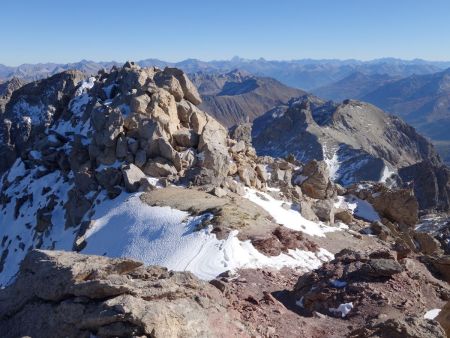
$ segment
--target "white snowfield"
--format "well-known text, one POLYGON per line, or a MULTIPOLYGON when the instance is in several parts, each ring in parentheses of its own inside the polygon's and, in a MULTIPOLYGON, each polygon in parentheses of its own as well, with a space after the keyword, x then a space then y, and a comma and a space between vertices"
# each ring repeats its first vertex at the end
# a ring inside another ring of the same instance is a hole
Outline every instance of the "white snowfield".
POLYGON ((166 207, 148 206, 141 201, 138 193, 132 194, 123 193, 114 200, 106 200, 95 208, 95 213, 92 219, 93 225, 86 234, 87 245, 81 253, 103 255, 114 257, 127 257, 137 259, 148 265, 160 265, 176 271, 190 271, 199 277, 207 280, 212 279, 224 271, 242 268, 253 268, 270 267, 279 269, 286 266, 308 270, 316 268, 333 257, 330 253, 323 249, 316 253, 299 250, 290 250, 289 253, 273 257, 266 256, 257 251, 249 241, 240 241, 237 237, 237 231, 232 232, 226 240, 218 240, 209 228, 198 230, 197 228, 208 215, 193 217, 186 212, 166 207))

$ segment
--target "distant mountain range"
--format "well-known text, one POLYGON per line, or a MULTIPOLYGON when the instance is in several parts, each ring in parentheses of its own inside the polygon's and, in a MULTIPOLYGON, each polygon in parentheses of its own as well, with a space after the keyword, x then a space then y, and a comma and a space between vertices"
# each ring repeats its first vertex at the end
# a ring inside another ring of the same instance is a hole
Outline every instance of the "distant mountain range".
MULTIPOLYGON (((287 85, 305 90, 310 90, 328 85, 343 79, 356 72, 361 72, 367 74, 388 74, 395 77, 405 77, 415 74, 428 74, 440 71, 450 66, 450 62, 434 62, 417 59, 413 60, 405 60, 390 58, 386 58, 369 61, 349 60, 319 60, 307 59, 286 61, 266 60, 262 58, 252 60, 235 57, 229 60, 205 61, 194 59, 188 59, 178 62, 168 62, 156 59, 148 59, 137 62, 140 66, 149 66, 154 65, 162 68, 166 66, 177 67, 189 73, 204 72, 226 73, 235 69, 245 70, 255 75, 274 78, 287 85)), ((122 63, 114 62, 96 62, 83 60, 77 63, 61 64, 52 63, 38 64, 26 64, 15 67, 0 65, 0 80, 5 80, 15 76, 27 80, 34 80, 52 75, 68 69, 74 69, 92 74, 103 68, 110 68, 115 65, 122 65, 122 63)))
POLYGON ((434 141, 445 161, 450 163, 450 135, 448 131, 450 124, 450 68, 445 70, 431 74, 415 75, 400 78, 389 75, 354 73, 347 77, 330 85, 313 90, 315 94, 328 99, 339 100, 349 98, 362 100, 373 104, 392 114, 399 116, 412 125, 420 132, 434 141))
POLYGON ((363 100, 370 102, 388 111, 393 114, 400 116, 410 123, 416 126, 418 130, 434 140, 450 140, 450 136, 448 132, 448 128, 450 121, 450 68, 445 71, 433 74, 423 75, 415 75, 396 81, 388 83, 367 94, 362 97, 363 100))
POLYGON ((388 83, 393 82, 402 78, 403 77, 395 76, 388 74, 369 74, 357 71, 338 81, 316 89, 311 90, 311 92, 320 97, 337 101, 341 101, 347 99, 360 99, 369 93, 388 83))
POLYGON ((201 72, 194 73, 190 76, 192 80, 197 87, 202 97, 203 101, 200 108, 214 116, 220 122, 225 126, 228 127, 244 122, 253 120, 275 106, 287 103, 293 97, 297 97, 306 94, 304 91, 289 87, 272 78, 264 77, 258 77, 244 71, 235 70, 224 74, 216 74, 201 72))

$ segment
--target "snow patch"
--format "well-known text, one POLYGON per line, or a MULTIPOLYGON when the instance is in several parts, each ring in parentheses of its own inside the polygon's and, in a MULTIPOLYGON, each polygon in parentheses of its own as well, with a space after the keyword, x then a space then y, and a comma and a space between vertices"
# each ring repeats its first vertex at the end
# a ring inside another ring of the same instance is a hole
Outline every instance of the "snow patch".
POLYGON ((304 298, 303 296, 298 300, 296 301, 296 305, 300 307, 300 308, 304 308, 304 298))
POLYGON ((365 220, 371 222, 378 221, 381 219, 379 215, 370 203, 364 200, 360 199, 353 195, 347 196, 338 196, 338 200, 335 204, 335 207, 343 209, 350 210, 354 216, 365 220))
POLYGON ((426 319, 433 320, 438 316, 441 310, 442 309, 431 309, 424 314, 424 318, 426 319))
POLYGON ((334 313, 338 313, 337 312, 341 313, 341 317, 343 318, 347 316, 353 308, 353 306, 352 302, 348 303, 341 304, 336 308, 329 308, 329 312, 330 311, 334 313))
POLYGON ((379 182, 384 183, 386 183, 389 178, 396 173, 395 172, 395 171, 390 170, 388 166, 385 164, 381 177, 379 181, 379 182))
POLYGON ((292 205, 284 201, 274 199, 273 197, 267 194, 247 187, 245 197, 254 203, 260 206, 264 209, 274 218, 276 222, 285 226, 293 230, 300 231, 313 236, 325 237, 325 233, 338 230, 338 228, 326 226, 322 223, 317 223, 306 219, 301 215, 299 211, 292 209, 287 210, 281 205, 285 204, 292 205))
POLYGON ((60 172, 56 171, 44 176, 37 180, 32 179, 35 173, 40 168, 36 168, 15 183, 5 189, 4 194, 11 198, 10 204, 5 208, 1 210, 0 219, 0 239, 6 238, 0 249, 0 251, 7 249, 8 253, 4 262, 3 270, 0 274, 0 285, 6 285, 12 282, 18 270, 21 262, 30 248, 36 247, 42 237, 41 249, 57 249, 72 250, 75 229, 65 230, 65 214, 63 206, 67 199, 67 193, 71 185, 64 181, 60 172), (50 230, 43 233, 35 233, 36 217, 38 210, 48 205, 51 197, 58 203, 54 207, 52 214, 51 221, 53 225, 50 230), (22 205, 17 210, 17 215, 13 204, 23 199, 22 205), (43 195, 44 188, 49 190, 43 195))
POLYGON ((84 92, 92 88, 93 88, 94 84, 96 80, 95 77, 89 77, 87 81, 83 81, 81 85, 77 90, 75 95, 78 96, 82 95, 84 92))

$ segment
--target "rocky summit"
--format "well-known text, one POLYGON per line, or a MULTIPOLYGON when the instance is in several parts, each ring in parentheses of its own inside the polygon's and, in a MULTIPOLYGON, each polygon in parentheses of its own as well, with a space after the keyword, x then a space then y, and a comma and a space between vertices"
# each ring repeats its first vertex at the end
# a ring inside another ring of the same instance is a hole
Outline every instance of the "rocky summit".
MULTIPOLYGON (((2 95, 0 206, 0 326, 1 337, 261 337, 444 337, 448 334, 449 270, 449 234, 445 216, 423 218, 424 211, 446 209, 446 169, 430 144, 405 123, 368 104, 350 100, 338 105, 307 95, 275 108, 252 123, 240 123, 229 130, 203 109, 202 96, 187 74, 177 68, 144 67, 128 62, 88 77, 80 71, 65 71, 29 84, 13 83, 2 95)), ((238 82, 221 86, 225 96, 246 95, 262 84, 241 74, 238 82)))

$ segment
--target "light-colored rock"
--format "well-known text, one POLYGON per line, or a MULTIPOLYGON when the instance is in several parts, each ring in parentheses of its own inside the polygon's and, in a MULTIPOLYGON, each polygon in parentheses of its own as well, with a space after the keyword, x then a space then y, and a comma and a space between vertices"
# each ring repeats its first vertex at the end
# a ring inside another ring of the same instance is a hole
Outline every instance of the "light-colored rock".
POLYGON ((353 217, 352 213, 348 210, 338 210, 335 214, 335 219, 343 222, 344 223, 348 225, 352 223, 353 221, 353 217))
POLYGON ((194 133, 193 131, 186 128, 181 128, 173 134, 173 137, 175 141, 179 146, 186 147, 195 147, 198 145, 199 139, 198 134, 194 133))
POLYGON ((320 199, 325 199, 332 196, 334 191, 330 179, 328 168, 326 163, 322 161, 316 161, 314 160, 307 163, 304 168, 302 174, 306 178, 301 184, 301 188, 303 193, 308 196, 313 198, 320 199))
POLYGON ((165 89, 171 94, 172 94, 177 102, 179 102, 183 99, 184 95, 184 93, 180 83, 179 82, 174 76, 170 75, 166 75, 162 72, 156 75, 154 79, 157 85, 165 89))
POLYGON ((192 104, 185 100, 181 100, 183 101, 177 102, 177 108, 178 116, 181 122, 186 126, 190 123, 192 111, 192 104))
POLYGON ((304 200, 300 200, 299 205, 298 203, 299 211, 303 217, 309 220, 314 221, 319 221, 319 219, 312 209, 311 202, 308 201, 303 199, 304 200))
POLYGON ((152 101, 150 104, 148 109, 150 113, 152 118, 164 127, 164 128, 169 134, 173 134, 177 130, 180 123, 178 116, 177 105, 174 97, 165 89, 160 88, 152 94, 152 101))
POLYGON ((238 170, 239 177, 240 179, 245 185, 250 187, 255 186, 256 178, 255 171, 250 166, 246 165, 247 166, 241 166, 238 170))
POLYGON ((245 142, 241 140, 242 141, 239 141, 234 145, 230 148, 231 152, 234 153, 239 153, 245 151, 246 147, 246 146, 245 142))
POLYGON ((263 183, 268 181, 269 176, 266 169, 264 165, 259 164, 257 165, 256 166, 256 171, 258 176, 263 183))
POLYGON ((190 121, 193 129, 195 133, 200 134, 198 135, 202 134, 204 128, 207 122, 207 119, 205 113, 197 109, 198 110, 193 110, 191 115, 190 117, 190 121))
POLYGON ((176 152, 173 148, 169 141, 163 138, 159 138, 157 141, 158 146, 159 150, 159 155, 164 158, 171 162, 174 162, 176 154, 176 152))
POLYGON ((184 98, 189 101, 195 105, 199 105, 202 101, 200 95, 197 90, 197 89, 192 83, 184 72, 179 69, 175 68, 170 68, 166 67, 164 70, 165 74, 174 76, 179 82, 182 88, 184 94, 184 98))
POLYGON ((312 209, 317 216, 321 221, 328 222, 332 224, 334 223, 335 219, 335 217, 334 217, 336 209, 335 209, 333 200, 327 199, 325 200, 316 200, 312 205, 312 209))
POLYGON ((92 124, 95 130, 94 139, 97 145, 101 145, 109 147, 114 146, 115 148, 115 143, 116 139, 123 131, 123 127, 124 121, 120 109, 115 108, 113 109, 109 108, 104 108, 94 109, 92 113, 92 124))
POLYGON ((133 164, 130 164, 125 166, 121 169, 126 190, 129 192, 135 192, 139 189, 141 184, 141 180, 146 178, 145 174, 137 166, 133 164))
POLYGON ((219 187, 215 187, 212 191, 212 194, 220 198, 225 197, 227 194, 227 192, 223 189, 219 187))
POLYGON ((133 96, 130 102, 130 108, 132 112, 134 112, 142 114, 147 114, 147 108, 150 104, 151 100, 150 96, 146 94, 143 94, 139 96, 133 96))
POLYGON ((168 161, 162 158, 154 158, 156 159, 149 160, 145 166, 144 169, 144 173, 150 176, 155 177, 166 177, 170 175, 176 175, 177 171, 175 167, 174 166, 169 164, 168 161))
POLYGON ((428 233, 420 232, 415 231, 413 234, 413 238, 418 245, 419 247, 420 252, 421 252, 426 255, 431 255, 437 253, 442 253, 442 250, 441 250, 439 241, 429 234, 428 233))
POLYGON ((228 153, 227 142, 227 132, 225 128, 212 118, 208 118, 208 122, 206 124, 200 137, 198 148, 202 155, 202 165, 207 169, 211 169, 218 177, 226 177, 228 173, 230 160, 228 153))

